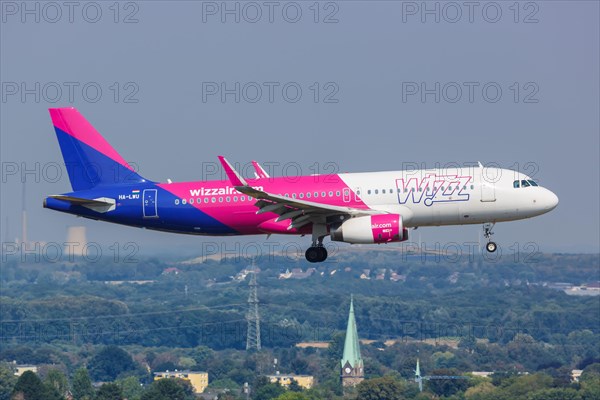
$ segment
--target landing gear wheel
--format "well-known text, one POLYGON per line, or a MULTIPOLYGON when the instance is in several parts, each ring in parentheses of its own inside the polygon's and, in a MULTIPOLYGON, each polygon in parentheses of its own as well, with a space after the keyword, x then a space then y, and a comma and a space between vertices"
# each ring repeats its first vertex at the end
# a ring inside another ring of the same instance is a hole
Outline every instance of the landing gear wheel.
POLYGON ((486 249, 489 253, 493 253, 497 250, 497 246, 495 242, 491 241, 490 239, 493 234, 492 230, 495 224, 496 223, 485 223, 483 226, 484 234, 484 238, 488 239, 488 243, 486 245, 486 249))
POLYGON ((312 263, 322 262, 326 260, 327 256, 327 251, 324 247, 320 246, 310 246, 306 251, 305 256, 307 260, 308 261, 312 263))
POLYGON ((320 252, 320 257, 319 261, 322 262, 326 260, 328 256, 328 253, 325 247, 318 247, 320 252))

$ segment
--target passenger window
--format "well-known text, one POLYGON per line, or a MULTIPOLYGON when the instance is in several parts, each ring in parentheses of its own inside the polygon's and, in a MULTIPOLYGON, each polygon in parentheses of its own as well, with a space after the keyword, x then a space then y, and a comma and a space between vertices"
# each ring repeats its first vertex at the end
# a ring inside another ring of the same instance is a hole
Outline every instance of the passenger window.
POLYGON ((216 203, 216 198, 214 197, 212 197, 211 200, 212 203, 216 203))
POLYGON ((245 196, 240 196, 240 201, 245 201, 245 196))
POLYGON ((175 205, 179 205, 180 202, 179 199, 175 199, 175 205))
POLYGON ((236 202, 238 201, 238 197, 236 196, 234 196, 233 201, 236 202))
POLYGON ((326 192, 322 191, 324 192, 321 192, 321 196, 324 197, 326 197, 326 192))
POLYGON ((531 185, 525 180, 521 180, 521 186, 524 187, 528 187, 531 185))
POLYGON ((339 197, 340 195, 340 191, 336 191, 336 196, 339 197))
POLYGON ((382 194, 386 194, 386 190, 384 189, 382 189, 382 194))
POLYGON ((187 201, 185 200, 187 199, 182 199, 182 204, 185 205, 187 201))
POLYGON ((329 197, 333 197, 333 191, 330 191, 329 193, 329 197))
POLYGON ((220 203, 223 202, 223 197, 219 197, 219 201, 220 203))
POLYGON ((194 199, 192 198, 190 198, 189 201, 190 204, 193 204, 194 203, 194 199))
POLYGON ((231 200, 231 198, 230 197, 226 197, 226 202, 230 202, 231 200))
POLYGON ((303 193, 299 193, 299 197, 300 199, 304 198, 304 194, 303 193))
POLYGON ((306 195, 307 198, 310 198, 311 197, 311 193, 309 192, 307 192, 306 195))
POLYGON ((292 195, 293 200, 294 199, 296 199, 296 195, 294 192, 292 195))
POLYGON ((376 194, 378 194, 378 189, 375 189, 374 192, 376 194))
POLYGON ((318 198, 318 192, 314 192, 314 197, 317 198, 318 198))
POLYGON ((209 198, 205 197, 204 199, 204 203, 209 203, 209 198))

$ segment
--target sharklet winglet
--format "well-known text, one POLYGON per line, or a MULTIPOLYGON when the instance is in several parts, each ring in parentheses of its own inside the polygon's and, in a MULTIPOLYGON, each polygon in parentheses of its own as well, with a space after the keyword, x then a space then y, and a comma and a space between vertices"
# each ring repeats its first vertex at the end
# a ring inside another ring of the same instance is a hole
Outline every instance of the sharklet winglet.
POLYGON ((245 180, 233 167, 227 160, 224 156, 218 156, 219 159, 229 179, 234 187, 247 187, 248 183, 245 180))

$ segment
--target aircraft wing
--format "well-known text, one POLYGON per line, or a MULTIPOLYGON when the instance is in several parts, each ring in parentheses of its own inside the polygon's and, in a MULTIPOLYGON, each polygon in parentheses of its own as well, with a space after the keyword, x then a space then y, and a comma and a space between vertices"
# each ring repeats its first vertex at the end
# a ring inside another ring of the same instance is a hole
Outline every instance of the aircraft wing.
POLYGON ((238 191, 258 200, 255 204, 259 209, 256 214, 261 214, 267 212, 272 212, 279 215, 275 222, 284 221, 282 220, 291 219, 288 229, 299 228, 312 222, 325 223, 329 217, 340 216, 352 216, 350 217, 369 215, 382 213, 380 211, 340 206, 329 205, 320 203, 287 197, 271 193, 251 187, 245 180, 232 166, 224 157, 218 156, 232 184, 238 191))

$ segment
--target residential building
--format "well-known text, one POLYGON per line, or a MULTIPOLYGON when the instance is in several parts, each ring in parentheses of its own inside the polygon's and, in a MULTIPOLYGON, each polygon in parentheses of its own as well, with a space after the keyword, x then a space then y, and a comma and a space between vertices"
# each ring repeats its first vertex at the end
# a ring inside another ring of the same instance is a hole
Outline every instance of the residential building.
POLYGON ((314 377, 310 375, 281 374, 278 373, 273 375, 267 375, 271 383, 278 383, 282 386, 287 388, 291 383, 294 379, 299 385, 305 389, 309 389, 313 387, 314 383, 314 377))
POLYGON ((180 371, 174 370, 176 371, 154 372, 154 380, 166 379, 171 378, 177 378, 189 381, 193 388, 195 393, 201 393, 205 390, 208 385, 208 372, 188 371, 180 371))

